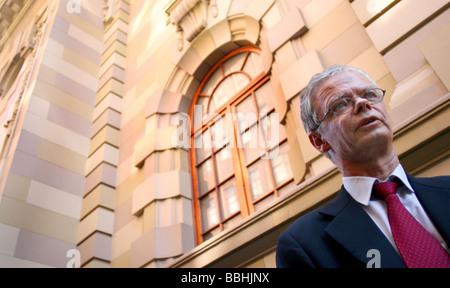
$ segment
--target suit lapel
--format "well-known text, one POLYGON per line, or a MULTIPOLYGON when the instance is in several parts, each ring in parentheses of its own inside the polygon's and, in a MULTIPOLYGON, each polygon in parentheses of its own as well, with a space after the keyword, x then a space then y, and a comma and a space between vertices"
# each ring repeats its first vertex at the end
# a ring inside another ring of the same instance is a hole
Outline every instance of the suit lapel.
POLYGON ((436 179, 431 180, 424 178, 415 178, 408 175, 408 179, 424 209, 437 229, 448 245, 450 245, 450 209, 447 204, 450 203, 450 189, 446 183, 440 184, 436 179))
POLYGON ((380 252, 381 267, 405 267, 401 259, 388 240, 360 205, 360 204, 353 200, 346 190, 342 188, 336 199, 333 202, 319 210, 321 214, 334 216, 334 218, 327 227, 325 231, 329 235, 361 262, 366 264, 372 257, 367 255, 369 250, 376 249, 380 252))

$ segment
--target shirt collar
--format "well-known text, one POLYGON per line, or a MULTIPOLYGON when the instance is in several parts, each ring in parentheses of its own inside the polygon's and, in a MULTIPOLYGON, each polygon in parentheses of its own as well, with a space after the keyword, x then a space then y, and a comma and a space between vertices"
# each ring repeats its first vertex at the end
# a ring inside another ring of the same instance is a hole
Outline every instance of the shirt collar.
POLYGON ((407 178, 407 175, 400 163, 392 173, 388 179, 382 180, 373 177, 357 176, 347 177, 343 177, 343 184, 345 188, 349 193, 353 199, 363 205, 368 206, 371 196, 372 189, 373 185, 376 181, 383 182, 397 178, 412 192, 414 192, 407 178))

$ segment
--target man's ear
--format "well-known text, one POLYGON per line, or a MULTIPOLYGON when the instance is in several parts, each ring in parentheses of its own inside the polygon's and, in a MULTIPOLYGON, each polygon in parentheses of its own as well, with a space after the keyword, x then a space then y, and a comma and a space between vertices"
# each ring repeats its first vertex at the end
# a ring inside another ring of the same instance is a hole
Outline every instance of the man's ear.
POLYGON ((321 135, 315 131, 313 132, 311 132, 308 136, 311 143, 316 149, 322 153, 324 153, 328 152, 331 148, 331 147, 328 142, 324 139, 323 139, 321 135))

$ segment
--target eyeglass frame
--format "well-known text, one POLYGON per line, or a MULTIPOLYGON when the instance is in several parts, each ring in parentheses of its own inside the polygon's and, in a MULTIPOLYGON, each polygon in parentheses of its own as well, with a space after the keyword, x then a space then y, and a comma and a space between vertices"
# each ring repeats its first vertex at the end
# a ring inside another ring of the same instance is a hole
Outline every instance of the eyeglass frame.
MULTIPOLYGON (((347 99, 351 101, 352 103, 353 109, 354 109, 356 101, 354 100, 356 97, 361 98, 366 100, 371 104, 376 104, 382 102, 385 96, 386 90, 381 88, 375 87, 371 88, 365 89, 363 93, 364 93, 371 90, 378 90, 382 91, 382 96, 379 100, 375 102, 371 102, 369 99, 361 97, 360 95, 356 95, 358 96, 352 98, 348 97, 344 97, 337 99, 333 100, 333 103, 338 100, 347 99)), ((337 113, 332 109, 334 108, 328 108, 328 110, 320 121, 315 129, 311 130, 311 132, 317 131, 324 120, 329 114, 331 112, 336 115, 343 115, 351 112, 352 110, 351 108, 348 112, 341 113, 337 113)))

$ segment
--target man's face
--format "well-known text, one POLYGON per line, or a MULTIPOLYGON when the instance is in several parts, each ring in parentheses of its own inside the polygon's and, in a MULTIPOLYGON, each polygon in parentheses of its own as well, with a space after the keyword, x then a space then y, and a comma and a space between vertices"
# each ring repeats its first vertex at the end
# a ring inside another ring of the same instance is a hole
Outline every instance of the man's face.
POLYGON ((333 101, 339 98, 345 97, 354 99, 355 103, 352 111, 346 114, 338 115, 331 113, 326 117, 317 131, 310 133, 310 139, 313 145, 321 152, 329 152, 335 161, 360 162, 379 156, 387 152, 385 149, 393 149, 392 144, 393 132, 388 118, 386 106, 383 102, 371 104, 366 100, 358 97, 362 92, 368 88, 375 88, 373 83, 368 80, 365 76, 357 72, 343 71, 327 79, 316 88, 314 102, 319 120, 324 116, 333 101))

